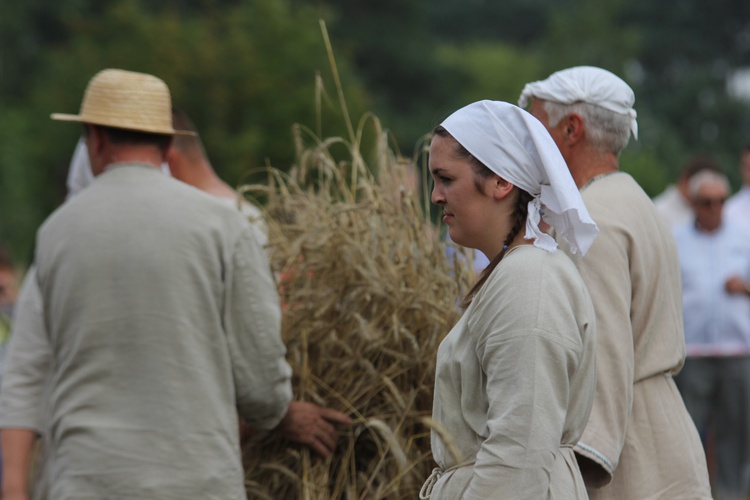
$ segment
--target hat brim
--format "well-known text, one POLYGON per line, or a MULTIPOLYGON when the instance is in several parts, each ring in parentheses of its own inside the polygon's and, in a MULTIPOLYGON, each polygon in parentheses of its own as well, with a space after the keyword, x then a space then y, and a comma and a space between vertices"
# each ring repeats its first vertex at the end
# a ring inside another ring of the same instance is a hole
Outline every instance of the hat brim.
POLYGON ((99 120, 83 117, 85 116, 59 113, 53 113, 50 118, 57 121, 75 122, 84 123, 95 125, 104 126, 147 133, 166 135, 197 136, 196 132, 184 130, 176 130, 172 128, 167 129, 159 128, 135 127, 128 126, 121 123, 107 122, 104 120, 99 120))

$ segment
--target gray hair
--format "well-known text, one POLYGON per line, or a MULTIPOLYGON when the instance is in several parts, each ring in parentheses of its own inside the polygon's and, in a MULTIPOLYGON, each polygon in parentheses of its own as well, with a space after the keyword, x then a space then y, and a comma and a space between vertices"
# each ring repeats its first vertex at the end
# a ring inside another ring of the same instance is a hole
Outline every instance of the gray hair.
POLYGON ((720 184, 729 194, 730 186, 727 178, 724 174, 710 170, 701 170, 690 178, 688 185, 688 193, 690 198, 693 199, 697 196, 698 191, 705 185, 710 184, 720 184))
POLYGON ((617 113, 593 104, 582 102, 567 104, 544 100, 544 108, 548 115, 550 128, 556 126, 562 118, 571 114, 579 114, 585 122, 589 145, 600 151, 610 152, 616 155, 627 145, 631 132, 631 123, 632 119, 629 115, 617 113))

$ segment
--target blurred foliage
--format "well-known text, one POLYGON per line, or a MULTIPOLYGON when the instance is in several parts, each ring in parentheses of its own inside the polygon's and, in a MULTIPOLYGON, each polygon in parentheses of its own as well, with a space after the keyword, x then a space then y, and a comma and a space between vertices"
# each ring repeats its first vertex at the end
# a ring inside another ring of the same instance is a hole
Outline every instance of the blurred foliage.
MULTIPOLYGON (((158 3, 128 0, 108 1, 67 0, 54 3, 31 2, 28 6, 2 4, 4 9, 24 20, 21 27, 2 14, 0 94, 0 167, 0 209, 3 213, 0 240, 9 240, 17 256, 28 261, 35 228, 64 198, 66 171, 81 126, 50 121, 50 112, 77 113, 87 81, 100 69, 114 67, 155 74, 165 80, 170 87, 175 105, 184 109, 197 125, 218 173, 233 185, 245 181, 249 172, 267 163, 284 166, 295 160, 291 129, 296 121, 312 126, 319 122, 328 135, 344 132, 340 111, 323 98, 323 110, 316 110, 316 74, 322 73, 324 81, 330 73, 318 23, 319 13, 308 8, 291 9, 284 1, 256 0, 245 2, 211 1, 177 1, 158 3)), ((338 69, 347 76, 347 93, 353 114, 360 114, 369 108, 363 89, 347 71, 343 60, 338 69)))
POLYGON ((504 43, 478 41, 459 46, 450 44, 442 45, 436 56, 455 71, 463 74, 465 79, 473 83, 462 88, 458 93, 458 106, 483 99, 501 100, 515 103, 525 83, 537 78, 541 71, 539 60, 521 49, 504 43))
POLYGON ((268 163, 283 169, 294 162, 293 123, 303 124, 320 137, 346 134, 334 87, 318 19, 327 23, 352 118, 356 121, 367 110, 378 115, 405 156, 411 155, 418 140, 451 111, 475 99, 492 98, 515 102, 525 83, 572 65, 598 65, 620 75, 634 88, 641 136, 622 153, 622 168, 633 174, 652 196, 675 178, 687 158, 697 152, 713 154, 739 186, 738 151, 750 137, 749 104, 726 91, 734 70, 750 67, 750 3, 745 0, 677 0, 668 6, 647 0, 463 0, 380 0, 166 0, 158 3, 145 0, 27 0, 0 4, 0 241, 9 241, 18 259, 28 262, 36 227, 64 199, 66 171, 80 127, 50 121, 50 112, 76 112, 89 77, 107 66, 154 73, 168 82, 176 105, 186 110, 197 124, 218 173, 233 185, 246 181, 248 172, 268 163))

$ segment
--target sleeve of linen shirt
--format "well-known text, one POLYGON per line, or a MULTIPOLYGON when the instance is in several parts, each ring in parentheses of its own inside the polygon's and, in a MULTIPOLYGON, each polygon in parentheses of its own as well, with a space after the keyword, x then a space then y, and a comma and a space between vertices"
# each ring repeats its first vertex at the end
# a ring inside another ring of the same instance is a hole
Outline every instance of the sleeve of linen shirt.
POLYGON ((43 427, 43 418, 45 402, 45 392, 51 368, 51 349, 45 326, 43 302, 36 277, 35 269, 32 265, 25 278, 15 309, 15 315, 3 383, 0 395, 0 427, 29 429, 41 434, 43 427))
POLYGON ((239 413, 256 429, 265 430, 274 428, 285 415, 292 397, 290 378, 292 371, 285 358, 286 350, 281 337, 281 311, 277 292, 265 251, 259 243, 260 239, 255 228, 247 227, 238 239, 233 255, 232 269, 228 278, 225 318, 225 326, 233 368, 239 413))
POLYGON ((534 329, 517 331, 490 336, 484 345, 478 345, 478 356, 486 377, 486 389, 489 406, 487 414, 488 435, 477 454, 473 477, 464 498, 471 499, 500 498, 513 498, 520 494, 525 498, 546 498, 550 485, 550 475, 559 449, 565 421, 569 396, 569 375, 573 370, 570 363, 575 363, 574 347, 549 333, 534 329))
POLYGON ((593 407, 589 421, 575 449, 576 453, 593 461, 600 469, 583 473, 588 486, 600 487, 610 483, 623 449, 633 398, 634 370, 634 338, 630 316, 632 285, 630 273, 629 249, 633 243, 624 231, 610 225, 600 224, 601 232, 584 259, 574 259, 588 289, 594 305, 597 328, 596 353, 596 387, 593 407))

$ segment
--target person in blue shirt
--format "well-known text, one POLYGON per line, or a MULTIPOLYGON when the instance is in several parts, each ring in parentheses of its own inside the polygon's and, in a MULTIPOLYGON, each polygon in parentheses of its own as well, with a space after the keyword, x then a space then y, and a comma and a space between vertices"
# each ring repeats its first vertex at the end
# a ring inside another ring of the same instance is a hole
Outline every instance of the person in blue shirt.
POLYGON ((714 439, 715 473, 713 486, 719 499, 749 498, 750 494, 750 235, 743 227, 724 216, 723 206, 729 194, 729 184, 724 174, 705 170, 694 175, 689 182, 689 195, 694 214, 693 220, 674 229, 681 267, 687 357, 683 371, 675 378, 688 410, 705 437, 710 426, 714 439))

